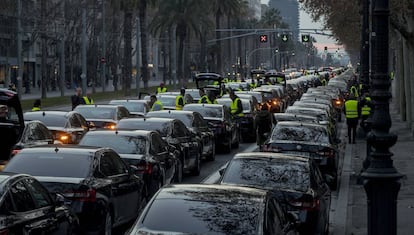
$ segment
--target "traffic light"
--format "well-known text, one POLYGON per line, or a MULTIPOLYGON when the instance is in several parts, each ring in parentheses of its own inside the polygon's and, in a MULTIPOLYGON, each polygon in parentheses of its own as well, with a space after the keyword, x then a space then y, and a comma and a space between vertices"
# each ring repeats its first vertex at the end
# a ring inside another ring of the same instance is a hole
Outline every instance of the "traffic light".
POLYGON ((288 35, 289 34, 281 34, 281 38, 283 42, 287 42, 289 38, 288 35))
POLYGON ((262 36, 261 34, 259 39, 261 43, 265 43, 269 40, 268 39, 267 35, 263 34, 262 36))
POLYGON ((306 43, 310 41, 310 35, 308 34, 302 34, 301 36, 302 42, 306 43))

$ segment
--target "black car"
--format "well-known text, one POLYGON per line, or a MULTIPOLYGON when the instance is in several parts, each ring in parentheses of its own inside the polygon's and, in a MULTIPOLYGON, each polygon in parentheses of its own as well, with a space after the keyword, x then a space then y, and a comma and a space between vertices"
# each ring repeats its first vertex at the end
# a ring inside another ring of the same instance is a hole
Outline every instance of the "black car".
POLYGON ((117 130, 151 130, 158 131, 162 137, 168 143, 172 145, 181 152, 180 156, 180 160, 183 166, 183 171, 189 172, 193 175, 199 175, 201 168, 201 154, 202 150, 196 136, 185 126, 183 122, 177 119, 163 118, 157 118, 133 118, 120 120, 117 126, 117 130))
POLYGON ((215 140, 214 133, 208 126, 206 120, 202 117, 200 113, 192 111, 172 110, 162 111, 150 112, 145 116, 150 117, 154 117, 169 118, 178 119, 182 121, 187 127, 187 128, 198 136, 200 140, 200 144, 202 147, 202 156, 211 161, 215 160, 215 140))
POLYGON ((12 157, 24 148, 31 147, 39 145, 52 144, 54 143, 54 138, 52 132, 48 129, 46 125, 41 122, 41 121, 34 120, 32 121, 26 121, 25 123, 25 127, 23 133, 16 144, 13 148, 11 155, 12 157))
POLYGON ((24 129, 24 122, 23 113, 18 95, 17 93, 9 90, 0 88, 0 133, 1 131, 0 140, 0 161, 8 161, 13 145, 15 145, 22 134, 24 129))
POLYGON ((199 112, 208 123, 209 127, 214 131, 215 135, 216 147, 223 147, 225 152, 230 153, 232 147, 238 148, 240 141, 240 134, 239 125, 231 117, 229 108, 224 105, 220 104, 189 104, 184 106, 183 111, 194 111, 199 112))
POLYGON ((317 166, 312 159, 295 155, 276 153, 251 152, 253 153, 242 153, 234 156, 225 169, 221 179, 220 184, 231 185, 250 186, 272 191, 276 194, 278 199, 286 210, 296 214, 300 225, 298 229, 304 234, 329 234, 329 213, 331 202, 331 192, 328 185, 325 182, 317 166))
POLYGON ((121 105, 125 107, 129 112, 131 116, 140 117, 144 117, 149 110, 148 102, 146 100, 130 99, 118 99, 116 100, 111 100, 109 103, 109 104, 114 105, 121 105))
POLYGON ((101 105, 79 105, 73 110, 78 112, 84 116, 90 127, 96 129, 115 129, 117 122, 122 119, 131 117, 127 108, 121 105, 113 105, 103 104, 101 105))
POLYGON ((66 112, 64 111, 38 111, 36 112, 25 112, 24 117, 25 121, 29 121, 36 120, 40 121, 46 125, 47 127, 53 134, 54 139, 59 142, 65 144, 77 144, 81 139, 85 133, 89 131, 89 127, 84 117, 79 113, 75 111, 66 112))
POLYGON ((182 176, 182 169, 178 156, 173 149, 163 140, 158 132, 152 131, 111 131, 93 131, 86 134, 79 144, 79 145, 103 147, 108 147, 114 149, 127 164, 132 165, 136 167, 135 173, 144 180, 148 197, 150 197, 160 188, 164 185, 172 183, 176 179, 181 180, 182 176))
POLYGON ((331 189, 335 190, 337 186, 337 181, 338 177, 337 172, 338 168, 339 154, 336 144, 330 134, 327 126, 313 123, 308 123, 292 121, 285 121, 281 122, 278 122, 274 128, 270 137, 264 144, 263 151, 268 152, 274 152, 291 153, 312 158, 318 164, 320 169, 331 189))
POLYGON ((3 170, 7 172, 23 173, 32 175, 46 187, 50 192, 62 194, 65 199, 65 204, 69 205, 79 219, 82 232, 107 233, 111 231, 113 227, 123 224, 135 219, 145 204, 146 198, 143 181, 129 168, 114 150, 107 148, 61 145, 51 145, 43 147, 26 148, 12 158, 3 170))
POLYGON ((65 234, 76 234, 79 224, 76 215, 71 212, 61 201, 55 200, 45 187, 40 184, 34 177, 27 175, 2 172, 0 175, 0 227, 0 234, 54 234, 58 235, 65 234))
POLYGON ((251 234, 258 235, 267 234, 290 235, 297 234, 295 227, 281 208, 278 201, 271 192, 254 188, 236 186, 220 185, 196 184, 182 184, 180 185, 171 185, 160 189, 147 205, 131 229, 127 234, 223 234, 234 235, 251 234))

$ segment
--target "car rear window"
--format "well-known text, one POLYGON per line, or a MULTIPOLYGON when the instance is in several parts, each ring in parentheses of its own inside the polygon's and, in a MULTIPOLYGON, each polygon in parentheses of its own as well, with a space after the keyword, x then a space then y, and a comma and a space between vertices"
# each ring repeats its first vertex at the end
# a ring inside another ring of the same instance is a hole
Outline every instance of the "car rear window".
POLYGON ((78 106, 75 110, 79 112, 83 116, 87 119, 115 119, 116 115, 115 116, 116 110, 116 108, 110 107, 98 107, 92 106, 82 107, 78 106))
POLYGON ((119 101, 111 101, 110 104, 122 105, 126 107, 129 111, 130 112, 145 112, 145 105, 146 104, 137 102, 119 101))
POLYGON ((145 154, 146 150, 146 139, 143 137, 126 136, 116 135, 108 135, 88 135, 84 136, 79 144, 82 145, 102 147, 108 147, 114 149, 117 153, 122 154, 145 154))
POLYGON ((191 114, 178 114, 174 113, 158 112, 150 112, 145 116, 149 117, 153 117, 170 118, 177 119, 181 121, 188 127, 192 127, 192 123, 193 119, 191 114))
POLYGON ((221 107, 219 106, 211 107, 213 106, 196 105, 192 105, 190 106, 184 106, 183 110, 195 111, 200 113, 203 117, 212 118, 222 118, 223 116, 223 112, 221 107))
POLYGON ((159 132, 162 137, 166 137, 170 132, 171 134, 170 126, 171 126, 169 122, 159 122, 139 121, 132 121, 134 122, 128 121, 121 121, 117 124, 117 128, 120 130, 154 130, 159 132))
POLYGON ((227 168, 222 180, 223 183, 246 185, 259 186, 268 189, 291 189, 305 193, 310 186, 310 175, 307 163, 294 161, 289 162, 276 159, 233 159, 227 168))
POLYGON ((245 198, 239 198, 232 193, 229 196, 234 202, 224 202, 218 201, 213 197, 209 197, 209 193, 202 193, 203 200, 193 200, 190 198, 184 200, 164 199, 155 200, 145 217, 142 225, 149 230, 161 231, 178 232, 186 234, 227 234, 231 235, 254 234, 258 234, 259 229, 260 207, 257 203, 252 203, 253 200, 245 200, 245 198))
POLYGON ((3 171, 29 174, 35 176, 45 176, 64 177, 83 178, 87 177, 91 169, 92 155, 55 152, 29 152, 25 153, 21 152, 14 156, 4 169, 3 171))
POLYGON ((38 120, 44 123, 46 126, 51 127, 65 127, 65 126, 67 122, 67 118, 64 116, 52 115, 48 115, 46 112, 46 115, 35 115, 37 116, 31 115, 25 115, 24 118, 26 121, 37 120, 38 120))
POLYGON ((327 144, 330 143, 329 136, 327 130, 318 126, 300 126, 302 125, 295 126, 290 126, 276 125, 272 133, 271 140, 282 140, 301 141, 308 142, 323 143, 327 144))

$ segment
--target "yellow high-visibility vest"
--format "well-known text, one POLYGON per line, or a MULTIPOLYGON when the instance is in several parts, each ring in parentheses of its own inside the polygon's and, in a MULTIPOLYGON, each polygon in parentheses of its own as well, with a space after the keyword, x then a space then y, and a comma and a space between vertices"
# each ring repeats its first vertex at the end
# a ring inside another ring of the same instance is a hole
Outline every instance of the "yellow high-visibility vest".
POLYGON ((42 110, 38 107, 33 107, 31 111, 39 111, 42 110))
POLYGON ((93 99, 92 98, 90 99, 86 96, 84 96, 83 99, 86 105, 93 105, 94 103, 93 99))
POLYGON ((212 104, 212 103, 208 97, 209 96, 205 95, 203 96, 199 99, 198 103, 203 103, 212 104))
POLYGON ((163 93, 167 92, 167 88, 165 87, 158 87, 157 89, 157 93, 163 93))
MULTIPOLYGON (((231 112, 231 114, 235 114, 237 112, 238 108, 238 101, 241 100, 237 97, 234 101, 233 100, 230 106, 231 112)), ((244 116, 244 114, 243 113, 239 113, 239 114, 236 115, 240 117, 244 116)))
MULTIPOLYGON (((366 104, 361 108, 361 115, 365 116, 370 115, 371 108, 366 104)), ((369 97, 365 97, 366 102, 367 101, 371 101, 371 98, 369 97)))
POLYGON ((183 96, 182 95, 178 95, 176 98, 176 100, 175 104, 176 110, 182 110, 184 105, 185 105, 185 101, 183 96), (179 102, 181 98, 183 103, 181 106, 179 103, 179 102))
POLYGON ((358 118, 358 101, 354 100, 349 100, 345 102, 345 107, 346 115, 345 113, 346 118, 358 118))

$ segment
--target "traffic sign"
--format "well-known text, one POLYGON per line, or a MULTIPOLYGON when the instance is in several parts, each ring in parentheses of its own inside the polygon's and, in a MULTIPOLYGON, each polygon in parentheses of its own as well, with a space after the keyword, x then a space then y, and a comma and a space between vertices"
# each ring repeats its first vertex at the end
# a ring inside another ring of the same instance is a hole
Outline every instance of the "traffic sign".
POLYGON ((260 42, 265 43, 269 40, 268 39, 267 35, 264 34, 259 36, 261 37, 259 38, 260 40, 260 42))
POLYGON ((281 38, 283 42, 287 42, 289 38, 288 35, 289 34, 281 34, 281 38))
POLYGON ((308 34, 302 34, 301 39, 302 37, 302 42, 306 42, 305 43, 310 41, 310 35, 308 34))

